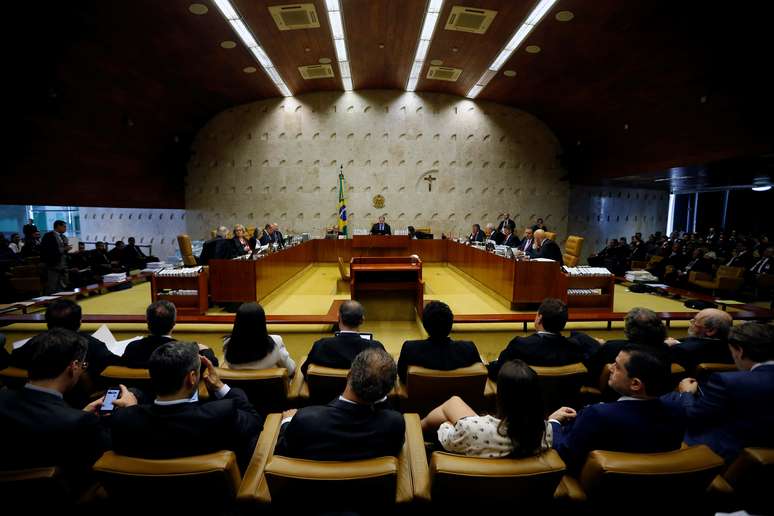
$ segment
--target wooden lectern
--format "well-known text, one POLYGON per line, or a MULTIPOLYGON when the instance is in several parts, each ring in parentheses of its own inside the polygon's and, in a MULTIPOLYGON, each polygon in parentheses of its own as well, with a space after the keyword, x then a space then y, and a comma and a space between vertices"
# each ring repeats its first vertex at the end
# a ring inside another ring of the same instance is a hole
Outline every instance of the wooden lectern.
POLYGON ((351 298, 358 300, 368 293, 385 294, 399 292, 411 292, 417 313, 421 315, 423 308, 424 284, 422 277, 422 262, 419 258, 407 256, 405 257, 353 257, 350 262, 350 288, 351 298))

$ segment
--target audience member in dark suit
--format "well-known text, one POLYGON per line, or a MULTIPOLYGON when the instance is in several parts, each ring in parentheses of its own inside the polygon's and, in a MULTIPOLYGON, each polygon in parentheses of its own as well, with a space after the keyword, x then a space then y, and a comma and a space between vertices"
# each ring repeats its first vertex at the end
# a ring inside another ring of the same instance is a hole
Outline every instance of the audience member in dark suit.
POLYGON ((686 410, 688 427, 684 440, 688 445, 706 444, 728 462, 732 462, 744 447, 774 448, 774 414, 771 409, 774 404, 774 327, 761 323, 749 322, 732 328, 728 339, 729 347, 738 371, 712 374, 706 383, 699 386, 694 378, 686 378, 679 384, 679 393, 671 393, 665 396, 665 400, 680 403, 686 410))
POLYGON ((727 340, 733 321, 732 316, 727 312, 717 309, 708 308, 700 311, 691 319, 687 338, 680 340, 669 338, 665 341, 670 347, 670 356, 671 362, 676 362, 689 371, 693 371, 698 363, 734 363, 728 347, 727 340))
MULTIPOLYGON (((230 253, 229 249, 231 242, 225 238, 227 236, 228 230, 225 226, 220 226, 217 230, 216 237, 207 241, 203 245, 198 264, 207 265, 211 259, 225 259, 229 258, 230 253)), ((252 238, 250 241, 250 246, 254 248, 255 246, 252 238)))
POLYGON ((733 251, 733 255, 725 265, 731 267, 741 267, 747 270, 753 265, 753 259, 752 250, 745 244, 740 242, 733 251))
POLYGON ((193 456, 224 450, 234 450, 242 473, 246 470, 263 424, 260 416, 249 402, 245 393, 237 388, 231 388, 221 381, 212 363, 199 355, 197 344, 192 342, 169 342, 156 349, 151 356, 148 365, 152 384, 157 396, 152 404, 136 405, 116 411, 112 417, 113 448, 118 454, 151 459, 161 459, 193 456), (198 386, 202 377, 210 393, 208 401, 198 401, 198 386), (206 370, 201 374, 202 364, 206 370))
POLYGON ((45 266, 47 276, 46 289, 47 294, 61 291, 67 288, 68 283, 67 272, 67 254, 71 248, 65 235, 67 228, 66 222, 58 220, 53 223, 53 230, 46 233, 41 241, 40 250, 41 259, 45 266))
POLYGON ((513 234, 516 226, 514 221, 510 217, 510 213, 505 213, 503 218, 498 225, 498 230, 500 233, 504 233, 504 228, 509 227, 511 234, 513 234))
POLYGON ((479 353, 474 343, 470 341, 455 341, 449 338, 453 323, 453 313, 447 304, 439 301, 432 301, 424 307, 422 319, 424 329, 428 334, 428 338, 423 340, 405 341, 402 347, 398 363, 398 374, 401 381, 405 383, 408 366, 415 365, 431 369, 447 371, 469 366, 481 361, 479 353))
POLYGON ((472 225, 472 229, 470 234, 467 239, 468 242, 484 242, 484 234, 480 227, 478 223, 472 225))
POLYGON ((503 230, 503 240, 500 244, 510 247, 514 247, 518 248, 521 243, 519 239, 512 231, 509 226, 505 226, 503 230))
POLYGON ((532 258, 544 258, 558 261, 561 267, 563 264, 563 259, 561 251, 557 243, 547 238, 546 238, 544 230, 538 230, 533 233, 535 241, 531 255, 532 258))
MULTIPOLYGON (((162 345, 169 342, 175 341, 171 334, 176 322, 176 309, 174 304, 165 300, 160 300, 149 305, 146 310, 146 320, 150 335, 128 344, 122 357, 122 364, 127 367, 134 368, 148 368, 148 362, 153 352, 162 345)), ((217 366, 219 362, 212 350, 202 344, 198 344, 201 355, 217 366)))
POLYGON ((386 407, 384 400, 395 384, 396 366, 390 355, 381 348, 369 348, 358 354, 352 362, 344 393, 337 399, 324 406, 311 406, 282 413, 289 422, 283 424, 274 454, 313 460, 358 460, 384 456, 398 456, 403 445, 405 434, 405 423, 401 414, 386 407))
MULTIPOLYGON (((82 486, 93 464, 110 445, 109 434, 97 415, 102 402, 101 398, 87 405, 83 410, 73 408, 64 401, 64 397, 78 382, 85 369, 87 360, 87 345, 84 339, 75 332, 60 328, 55 328, 33 338, 25 347, 30 346, 36 350, 28 367, 29 381, 22 390, 7 389, 0 391, 0 426, 3 436, 0 442, 0 455, 3 469, 17 469, 57 465, 65 470, 69 478, 82 486)), ((115 402, 117 406, 123 406, 132 402, 134 396, 121 385, 122 397, 115 402)))
POLYGON ((103 276, 106 274, 110 274, 113 270, 110 258, 108 256, 106 243, 99 240, 96 244, 95 249, 89 252, 90 265, 95 275, 99 277, 103 276))
POLYGON ((528 364, 538 366, 559 366, 581 362, 586 358, 587 351, 575 340, 565 338, 561 333, 565 326, 568 318, 567 306, 559 299, 547 298, 541 304, 535 317, 534 325, 537 332, 528 337, 515 337, 501 353, 498 359, 489 363, 488 367, 490 378, 495 379, 501 365, 508 361, 518 359, 522 360, 528 364))
POLYGON ((364 322, 365 312, 363 307, 358 301, 348 300, 341 304, 339 309, 338 324, 340 331, 333 337, 322 338, 314 343, 304 363, 301 367, 301 371, 305 376, 310 363, 328 367, 344 369, 349 368, 355 356, 365 349, 374 347, 384 349, 383 345, 379 341, 365 339, 360 336, 358 332, 360 325, 364 322))
POLYGON ((493 240, 496 245, 500 245, 504 239, 504 235, 495 229, 494 223, 487 223, 485 230, 485 234, 484 241, 489 240, 493 240))
POLYGON ((601 450, 643 453, 653 453, 679 449, 685 430, 684 412, 673 404, 662 401, 658 397, 669 388, 669 364, 648 351, 636 346, 630 346, 620 352, 611 366, 609 386, 621 396, 616 402, 590 405, 575 415, 575 410, 563 407, 550 416, 553 429, 553 445, 567 465, 570 471, 577 473, 583 464, 588 453, 594 450, 601 450))
POLYGON ((134 237, 129 237, 127 246, 124 249, 122 260, 122 264, 126 266, 129 270, 139 268, 144 269, 149 262, 157 262, 159 261, 158 257, 145 255, 141 248, 136 245, 136 241, 134 237))
POLYGON ((628 312, 625 318, 625 326, 624 333, 626 340, 611 340, 606 342, 599 339, 601 345, 597 351, 585 362, 592 381, 600 377, 603 368, 614 362, 619 352, 630 344, 635 344, 660 355, 663 361, 668 361, 669 347, 665 342, 666 334, 666 329, 663 323, 656 313, 649 309, 640 307, 635 307, 628 312))
POLYGON ((244 225, 238 224, 234 226, 233 233, 234 234, 233 238, 229 241, 231 245, 227 253, 227 258, 232 258, 244 255, 249 253, 253 250, 245 233, 244 225))
POLYGON ((114 243, 114 248, 107 252, 107 256, 110 261, 118 264, 122 264, 124 259, 125 243, 121 240, 119 240, 114 243))
POLYGON ((385 216, 379 216, 377 223, 373 224, 371 231, 371 235, 391 235, 391 230, 390 225, 385 223, 385 216))
POLYGON ((22 246, 21 253, 22 258, 30 257, 35 256, 39 256, 40 254, 41 235, 39 231, 35 231, 30 238, 25 237, 24 245, 22 246))
POLYGON ((39 230, 35 224, 33 219, 29 219, 29 222, 23 226, 23 232, 25 243, 29 239, 33 238, 34 233, 39 232, 39 230))

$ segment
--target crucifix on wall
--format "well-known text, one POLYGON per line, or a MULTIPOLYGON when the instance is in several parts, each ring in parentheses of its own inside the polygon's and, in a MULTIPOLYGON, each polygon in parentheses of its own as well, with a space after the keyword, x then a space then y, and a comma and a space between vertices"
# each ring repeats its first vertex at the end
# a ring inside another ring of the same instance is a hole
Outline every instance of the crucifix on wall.
POLYGON ((428 175, 424 177, 424 180, 428 182, 429 192, 433 191, 432 190, 432 182, 438 179, 429 174, 428 175))

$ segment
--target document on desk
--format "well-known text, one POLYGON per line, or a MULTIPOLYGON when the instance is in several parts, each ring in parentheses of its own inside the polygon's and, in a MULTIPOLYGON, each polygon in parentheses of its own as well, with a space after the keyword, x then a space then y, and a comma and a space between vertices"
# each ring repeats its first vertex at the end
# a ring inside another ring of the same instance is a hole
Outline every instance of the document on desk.
POLYGON ((554 262, 557 260, 554 260, 546 258, 533 258, 529 261, 540 262, 554 262))

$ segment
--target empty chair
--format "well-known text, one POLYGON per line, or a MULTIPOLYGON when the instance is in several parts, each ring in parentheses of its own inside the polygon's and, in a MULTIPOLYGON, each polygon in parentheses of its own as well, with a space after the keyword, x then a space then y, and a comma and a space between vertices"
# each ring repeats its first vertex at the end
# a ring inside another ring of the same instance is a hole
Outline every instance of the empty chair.
POLYGON ((31 514, 41 514, 45 511, 61 509, 76 502, 76 496, 70 488, 60 468, 52 466, 15 470, 0 470, 0 496, 5 510, 11 511, 15 509, 31 514))
POLYGON ((565 244, 565 248, 563 256, 564 264, 569 267, 574 267, 578 265, 583 247, 584 237, 573 235, 569 235, 565 244))
POLYGON ((28 381, 28 370, 15 367, 7 367, 7 368, 0 370, 0 385, 2 385, 11 388, 22 388, 28 381))
POLYGON ((192 267, 197 265, 197 261, 193 254, 191 238, 188 234, 178 235, 177 238, 181 255, 183 262, 186 267, 192 267))
POLYGON ((446 371, 434 370, 416 366, 408 366, 406 385, 401 387, 399 391, 401 411, 406 412, 416 412, 423 416, 455 394, 460 397, 476 411, 483 411, 487 406, 485 399, 485 391, 487 384, 487 368, 481 363, 477 363, 467 367, 446 371))
POLYGON ((219 377, 230 386, 240 388, 245 391, 248 398, 259 413, 264 414, 285 410, 288 406, 289 379, 287 368, 273 368, 256 370, 250 369, 230 369, 218 368, 217 372, 219 377))
POLYGON ((562 366, 550 367, 529 366, 537 373, 544 402, 544 406, 547 414, 564 405, 574 406, 578 404, 579 397, 581 388, 586 381, 588 372, 585 366, 581 362, 562 366))
POLYGON ((769 514, 772 510, 772 504, 770 492, 771 488, 774 484, 774 449, 760 448, 744 448, 737 459, 729 467, 723 475, 723 479, 728 483, 733 490, 736 506, 742 508, 752 514, 769 514))
POLYGON ((349 369, 340 369, 327 367, 311 364, 308 369, 305 377, 301 375, 303 379, 302 385, 298 394, 299 402, 310 404, 326 404, 337 397, 343 392, 346 385, 349 369))
POLYGON ((185 508, 200 510, 206 507, 221 510, 234 504, 241 480, 236 455, 231 451, 221 451, 204 455, 172 459, 145 459, 123 456, 108 450, 95 464, 93 468, 113 507, 125 510, 132 509, 147 510, 152 502, 154 512, 168 504, 168 508, 178 510, 185 508))

